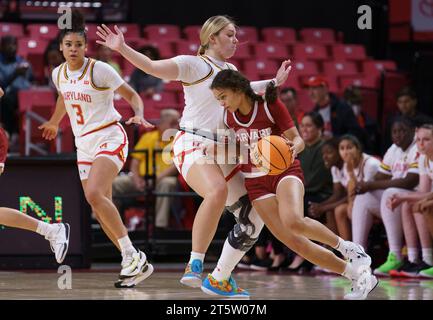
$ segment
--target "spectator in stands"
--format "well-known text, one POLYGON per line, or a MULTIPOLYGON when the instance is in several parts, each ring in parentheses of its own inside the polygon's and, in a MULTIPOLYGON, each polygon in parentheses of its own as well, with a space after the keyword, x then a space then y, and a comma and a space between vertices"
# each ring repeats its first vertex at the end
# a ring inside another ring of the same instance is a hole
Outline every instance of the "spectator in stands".
POLYGON ((60 45, 56 39, 49 44, 44 53, 44 61, 45 65, 44 69, 44 73, 46 81, 50 88, 51 88, 57 92, 57 90, 52 80, 52 70, 65 61, 63 55, 59 49, 60 45))
POLYGON ((116 70, 119 75, 122 75, 121 67, 119 65, 116 61, 114 61, 112 57, 113 51, 109 48, 105 46, 101 45, 97 46, 96 59, 104 62, 108 64, 116 70))
POLYGON ((381 218, 385 226, 389 247, 389 252, 387 261, 374 271, 376 275, 389 275, 390 270, 395 270, 401 267, 403 263, 402 258, 403 236, 401 217, 401 208, 398 207, 393 210, 388 208, 387 203, 395 194, 408 190, 412 190, 417 186, 419 181, 418 162, 418 152, 415 140, 414 141, 415 129, 413 123, 406 117, 400 117, 395 119, 392 128, 392 138, 394 143, 387 151, 380 166, 379 170, 373 181, 365 182, 357 182, 355 189, 356 195, 354 202, 352 213, 352 230, 354 242, 366 247, 369 233, 373 222, 373 216, 381 218))
MULTIPOLYGON (((113 183, 113 197, 130 193, 144 191, 146 187, 145 175, 153 175, 155 166, 156 181, 155 191, 160 192, 172 192, 176 190, 178 172, 171 160, 171 156, 166 151, 168 146, 171 142, 162 140, 162 134, 167 130, 173 128, 177 129, 180 116, 179 112, 173 109, 166 109, 161 111, 161 118, 156 130, 143 134, 134 148, 136 152, 131 154, 132 159, 131 161, 129 174, 116 177, 113 183), (149 171, 146 171, 146 155, 139 150, 148 150, 149 158, 148 165, 149 171), (153 153, 155 153, 155 163, 153 163, 153 153), (162 150, 162 152, 156 152, 156 150, 162 150)), ((156 215, 155 220, 155 226, 158 228, 167 228, 169 225, 169 218, 171 202, 171 197, 157 197, 155 208, 156 215)))
POLYGON ((433 125, 427 124, 420 127, 416 133, 418 150, 421 155, 418 160, 420 182, 416 191, 396 193, 389 201, 387 205, 391 211, 401 205, 403 229, 407 246, 408 258, 405 262, 402 267, 397 270, 393 270, 389 273, 394 276, 418 277, 423 270, 432 268, 433 263, 432 239, 425 218, 419 210, 414 210, 413 204, 429 195, 432 189, 433 173, 433 125), (418 243, 419 239, 422 247, 421 260, 419 254, 420 249, 418 243))
POLYGON ((316 105, 314 110, 320 113, 324 121, 324 138, 329 138, 334 136, 338 137, 345 134, 351 134, 357 137, 364 143, 365 141, 365 134, 363 129, 359 125, 351 107, 339 99, 333 94, 329 92, 327 80, 320 76, 315 76, 309 78, 305 84, 309 89, 309 95, 312 101, 316 105))
POLYGON ((294 121, 297 128, 299 129, 299 125, 301 122, 304 115, 304 114, 305 113, 300 110, 299 109, 296 89, 295 89, 291 87, 286 87, 281 90, 279 96, 281 101, 284 103, 288 110, 291 116, 294 121))
POLYGON ((339 147, 339 153, 344 162, 343 169, 341 170, 333 170, 333 179, 334 183, 338 183, 345 189, 347 196, 347 201, 343 204, 341 204, 335 208, 334 213, 338 231, 340 237, 346 240, 352 240, 352 230, 350 221, 352 218, 352 211, 355 195, 355 188, 358 182, 368 182, 374 179, 379 169, 381 163, 378 159, 363 152, 362 146, 358 139, 351 135, 345 135, 340 138, 339 147))
POLYGON ((365 131, 367 142, 366 140, 365 151, 371 154, 380 154, 379 141, 379 129, 376 121, 369 116, 366 112, 364 112, 362 107, 363 103, 363 99, 361 91, 358 87, 354 86, 348 86, 344 91, 344 100, 351 106, 359 125, 365 131))
MULTIPOLYGON (((163 87, 163 81, 160 79, 148 74, 144 72, 140 69, 136 68, 131 75, 130 84, 137 92, 144 93, 148 96, 150 96, 154 94, 162 91, 163 87)), ((160 60, 160 54, 158 49, 152 46, 144 46, 140 48, 139 52, 147 56, 153 60, 160 60)))
POLYGON ((388 117, 386 124, 383 147, 383 151, 384 150, 388 149, 391 144, 391 126, 395 118, 402 116, 409 118, 414 124, 416 128, 427 123, 433 124, 433 118, 417 110, 417 105, 418 101, 417 96, 415 91, 409 87, 405 86, 396 94, 397 101, 397 105, 398 111, 394 114, 388 117))
POLYGON ((17 55, 17 39, 13 36, 8 36, 1 37, 0 56, 0 87, 2 87, 4 91, 4 96, 0 102, 0 106, 1 120, 5 126, 5 130, 10 134, 11 139, 10 144, 12 148, 16 147, 18 140, 18 131, 19 127, 18 122, 18 90, 31 88, 32 72, 30 64, 21 57, 17 55))

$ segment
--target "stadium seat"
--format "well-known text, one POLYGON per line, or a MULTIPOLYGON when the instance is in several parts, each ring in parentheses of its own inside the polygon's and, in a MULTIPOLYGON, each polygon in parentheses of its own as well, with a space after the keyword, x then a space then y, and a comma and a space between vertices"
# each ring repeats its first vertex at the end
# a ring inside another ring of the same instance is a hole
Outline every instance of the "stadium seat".
POLYGON ((352 75, 357 75, 358 71, 354 62, 344 61, 339 60, 341 61, 327 61, 323 63, 323 70, 324 74, 331 76, 352 75))
POLYGON ((176 55, 176 52, 175 52, 173 43, 170 41, 162 40, 158 41, 154 41, 150 40, 149 40, 142 39, 131 42, 131 44, 135 49, 139 50, 141 47, 149 45, 153 46, 159 50, 160 55, 162 59, 170 58, 176 55))
POLYGON ((300 34, 302 41, 306 43, 323 44, 332 44, 336 42, 334 30, 326 28, 304 28, 300 30, 300 34))
POLYGON ((267 59, 284 60, 288 58, 289 54, 286 46, 282 44, 276 43, 263 42, 259 42, 253 46, 255 52, 255 56, 258 58, 263 59, 267 59))
POLYGON ((176 55, 196 55, 198 51, 199 47, 199 42, 195 41, 191 41, 181 40, 175 43, 176 50, 175 48, 176 55))
POLYGON ((24 35, 23 25, 18 23, 9 23, 1 22, 0 25, 0 37, 6 35, 11 35, 16 37, 19 38, 23 37, 24 35))
POLYGON ((190 26, 186 26, 183 30, 185 37, 188 41, 192 41, 196 43, 196 44, 200 44, 200 39, 199 37, 201 29, 201 26, 196 25, 192 25, 190 26))
POLYGON ((334 60, 351 60, 362 61, 367 59, 367 58, 364 46, 360 45, 338 44, 334 44, 331 48, 332 55, 334 60))
POLYGON ((143 29, 144 33, 147 37, 147 39, 156 41, 167 40, 177 40, 181 38, 180 34, 180 30, 179 26, 175 25, 170 25, 163 24, 159 25, 149 25, 147 26, 143 29))
POLYGON ((29 33, 29 37, 33 39, 37 39, 52 40, 56 38, 59 33, 58 25, 54 24, 33 24, 26 27, 29 33))
POLYGON ((250 43, 254 43, 258 41, 258 35, 257 28, 252 26, 240 26, 236 34, 236 36, 240 43, 241 44, 245 42, 250 43))
POLYGON ((171 92, 180 93, 178 92, 183 92, 183 87, 180 81, 170 81, 168 82, 164 82, 164 91, 171 92))
POLYGON ((266 27, 261 30, 262 38, 263 36, 264 41, 271 43, 275 43, 292 44, 296 43, 297 39, 296 38, 296 33, 295 29, 290 28, 278 27, 266 27))
POLYGON ((386 60, 371 60, 369 61, 364 61, 362 65, 363 69, 364 70, 362 70, 365 75, 374 75, 378 76, 380 75, 382 71, 387 70, 395 71, 397 69, 396 64, 394 61, 386 60))
POLYGON ((369 88, 373 89, 378 88, 378 82, 376 77, 366 76, 361 75, 363 74, 359 74, 357 75, 347 75, 339 76, 339 80, 340 86, 343 90, 349 86, 355 86, 360 87, 369 88))
POLYGON ((251 47, 250 43, 244 43, 238 43, 236 51, 233 57, 237 59, 249 59, 253 58, 253 55, 251 53, 251 47))
POLYGON ((320 44, 316 45, 310 44, 295 44, 293 47, 293 54, 295 59, 300 60, 326 60, 328 57, 327 51, 325 46, 320 44))
POLYGON ((44 76, 44 53, 48 45, 48 40, 34 39, 26 38, 18 39, 18 44, 17 53, 25 58, 31 64, 34 77, 39 81, 43 80, 44 76))
POLYGON ((141 38, 140 29, 138 25, 133 23, 121 23, 117 24, 111 24, 107 26, 112 30, 114 30, 114 25, 117 25, 118 27, 123 33, 126 40, 127 41, 132 38, 141 38))
POLYGON ((305 75, 310 76, 318 74, 319 70, 318 69, 317 63, 313 61, 297 61, 295 60, 292 64, 292 71, 291 71, 293 75, 298 76, 305 75))
POLYGON ((314 105, 310 98, 308 94, 308 90, 302 89, 304 90, 299 90, 297 93, 298 104, 300 111, 307 112, 312 111, 314 107, 314 105))
POLYGON ((86 27, 87 35, 89 42, 94 41, 98 39, 100 39, 99 38, 96 33, 98 24, 86 23, 86 27))
POLYGON ((244 70, 246 74, 246 75, 250 75, 257 74, 258 76, 262 76, 271 74, 275 75, 277 71, 279 66, 278 66, 277 62, 276 62, 272 60, 262 59, 255 59, 253 60, 246 60, 244 63, 244 70))

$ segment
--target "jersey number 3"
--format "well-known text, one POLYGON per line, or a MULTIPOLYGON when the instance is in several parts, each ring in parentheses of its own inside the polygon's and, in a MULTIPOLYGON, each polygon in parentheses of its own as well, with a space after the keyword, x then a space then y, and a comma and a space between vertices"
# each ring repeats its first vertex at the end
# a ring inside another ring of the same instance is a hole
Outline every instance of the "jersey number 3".
POLYGON ((82 125, 84 124, 84 119, 82 110, 80 105, 76 104, 72 104, 72 107, 75 109, 77 118, 77 124, 82 125))

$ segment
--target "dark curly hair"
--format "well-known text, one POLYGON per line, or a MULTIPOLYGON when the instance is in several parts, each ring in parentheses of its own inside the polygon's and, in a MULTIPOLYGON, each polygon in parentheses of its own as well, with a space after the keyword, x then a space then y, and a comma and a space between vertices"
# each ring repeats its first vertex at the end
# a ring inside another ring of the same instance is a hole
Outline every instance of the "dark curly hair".
POLYGON ((231 69, 227 69, 221 71, 216 75, 211 84, 210 89, 230 89, 234 91, 241 92, 254 101, 263 101, 263 99, 268 103, 274 103, 277 99, 277 89, 273 81, 272 81, 267 85, 264 98, 254 92, 255 91, 251 88, 250 81, 244 75, 237 71, 231 69))
POLYGON ((87 35, 85 27, 85 21, 84 17, 80 11, 76 10, 71 10, 72 14, 72 19, 71 27, 70 29, 66 28, 61 30, 59 36, 59 41, 61 44, 63 40, 66 35, 70 33, 77 33, 84 37, 85 42, 87 42, 87 35))

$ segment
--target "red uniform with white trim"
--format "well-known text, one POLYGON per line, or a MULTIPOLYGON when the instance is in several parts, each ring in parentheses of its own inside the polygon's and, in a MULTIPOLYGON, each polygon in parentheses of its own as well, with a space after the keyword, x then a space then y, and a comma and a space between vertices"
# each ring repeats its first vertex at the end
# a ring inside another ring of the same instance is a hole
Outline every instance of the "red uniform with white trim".
MULTIPOLYGON (((250 145, 257 142, 261 138, 271 135, 276 135, 281 136, 282 133, 291 128, 295 127, 294 123, 288 111, 281 101, 278 100, 274 103, 269 105, 265 102, 256 102, 249 115, 243 115, 238 112, 233 113, 225 111, 224 116, 224 122, 227 127, 235 130, 237 140, 242 144, 246 144, 250 145)), ((269 197, 275 196, 278 185, 282 179, 291 178, 298 179, 302 184, 304 179, 299 160, 295 159, 294 163, 284 172, 279 175, 268 175, 264 172, 259 170, 251 161, 248 153, 248 160, 241 165, 241 170, 245 177, 245 184, 249 197, 251 201, 262 199, 269 197)))
POLYGON ((114 91, 123 85, 124 81, 112 67, 103 62, 85 58, 83 66, 78 70, 70 71, 65 62, 53 70, 52 77, 57 89, 63 98, 75 138, 75 143, 77 150, 77 162, 81 180, 87 180, 92 162, 98 157, 107 157, 115 163, 120 172, 127 157, 128 149, 128 138, 123 128, 118 121, 122 118, 113 105, 114 91))

